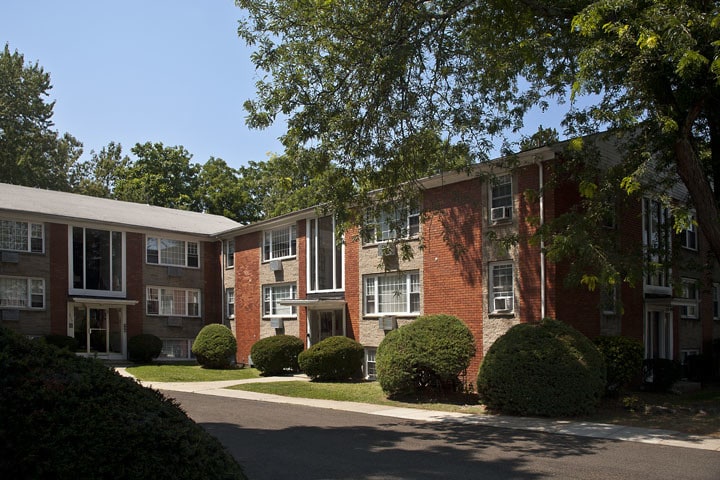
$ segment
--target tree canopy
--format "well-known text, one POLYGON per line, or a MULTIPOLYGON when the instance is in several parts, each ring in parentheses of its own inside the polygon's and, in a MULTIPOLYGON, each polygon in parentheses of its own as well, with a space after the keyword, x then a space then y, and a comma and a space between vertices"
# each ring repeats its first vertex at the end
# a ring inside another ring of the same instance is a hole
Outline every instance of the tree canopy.
MULTIPOLYGON (((610 129, 634 133, 622 179, 627 190, 633 190, 641 173, 652 167, 657 174, 678 175, 689 191, 698 220, 716 255, 720 254, 720 55, 720 7, 717 2, 667 0, 645 1, 615 0, 538 2, 534 0, 436 0, 419 2, 406 0, 350 1, 236 0, 243 13, 238 34, 255 49, 252 60, 263 76, 257 83, 257 97, 246 102, 249 125, 260 128, 270 125, 279 114, 287 118, 288 130, 282 140, 290 157, 327 164, 329 158, 352 195, 415 180, 429 171, 456 168, 485 160, 496 144, 507 140, 507 134, 521 129, 529 111, 555 104, 564 105, 563 136, 572 137, 610 129)), ((351 194, 327 188, 328 200, 341 207, 351 194)))

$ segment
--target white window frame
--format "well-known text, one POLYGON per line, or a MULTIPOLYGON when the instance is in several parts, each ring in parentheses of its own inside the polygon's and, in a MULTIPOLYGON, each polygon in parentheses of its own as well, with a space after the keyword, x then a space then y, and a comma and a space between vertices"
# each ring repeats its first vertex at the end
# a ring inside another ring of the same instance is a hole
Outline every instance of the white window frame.
POLYGON ((263 318, 295 318, 297 314, 295 306, 284 306, 277 303, 282 300, 295 299, 297 296, 297 287, 295 283, 284 283, 278 284, 264 285, 262 289, 262 296, 263 318))
POLYGON ((491 314, 510 314, 515 312, 515 284, 515 269, 512 261, 492 262, 488 267, 488 279, 489 305, 488 309, 491 314), (505 273, 509 267, 510 271, 510 285, 497 285, 501 268, 505 273), (502 303, 504 308, 497 308, 502 303))
POLYGON ((186 317, 195 318, 200 317, 202 312, 201 293, 200 289, 153 286, 148 286, 146 290, 146 315, 151 316, 186 317), (174 297, 181 291, 185 297, 185 301, 181 304, 183 308, 175 308, 180 306, 174 297), (156 308, 151 309, 151 302, 156 302, 156 308), (196 305, 195 312, 191 311, 190 305, 196 305), (190 302, 193 296, 198 301, 190 302))
POLYGON ((308 237, 306 242, 307 256, 306 268, 307 272, 307 284, 308 292, 314 293, 319 292, 344 291, 345 273, 344 265, 345 251, 344 234, 340 240, 340 245, 336 244, 336 237, 337 225, 334 217, 332 218, 333 232, 333 238, 329 240, 333 242, 333 254, 331 259, 326 258, 320 258, 319 252, 322 241, 328 241, 328 239, 320 239, 318 226, 320 220, 328 217, 319 217, 306 220, 306 230, 308 237), (322 289, 318 287, 320 283, 320 273, 323 263, 329 260, 332 262, 332 287, 322 289))
POLYGON ((100 228, 77 226, 68 226, 68 264, 69 294, 74 295, 82 295, 123 298, 126 294, 126 284, 127 276, 126 255, 127 241, 125 232, 100 228), (109 258, 110 270, 107 288, 101 289, 91 288, 88 276, 88 261, 87 254, 89 239, 88 241, 88 231, 108 232, 110 239, 109 251, 105 252, 109 258), (76 232, 82 232, 82 272, 75 272, 76 247, 75 238, 76 232), (116 265, 114 262, 113 253, 119 254, 116 265), (116 239, 121 244, 117 250, 116 239))
POLYGON ((697 227, 694 214, 690 219, 690 223, 688 228, 683 229, 680 233, 680 244, 682 248, 693 251, 698 251, 698 236, 697 227))
POLYGON ((226 311, 226 318, 234 318, 235 316, 234 310, 235 302, 235 290, 232 286, 225 289, 226 311))
POLYGON ((367 275, 363 277, 363 306, 365 315, 369 317, 377 317, 387 315, 416 315, 420 313, 421 307, 421 281, 419 272, 412 271, 373 275, 367 275), (387 287, 387 281, 403 286, 402 291, 380 290, 387 287), (382 302, 382 297, 390 294, 394 297, 404 296, 400 302, 382 302), (402 309, 382 309, 394 305, 402 304, 402 309))
POLYGON ((374 380, 377 378, 376 371, 376 361, 377 347, 365 347, 364 367, 365 379, 370 380, 374 380))
POLYGON ((0 220, 0 250, 12 251, 43 254, 44 252, 44 229, 44 224, 22 221, 8 220, 0 220))
POLYGON ((184 360, 194 358, 192 351, 193 340, 184 338, 162 338, 162 348, 160 357, 164 359, 180 359, 184 360), (174 354, 179 351, 181 355, 176 355, 174 354), (181 354, 186 351, 185 355, 181 354))
POLYGON ((362 241, 366 244, 376 244, 396 240, 417 238, 420 233, 420 209, 416 206, 410 206, 403 208, 395 208, 388 211, 383 211, 373 218, 371 215, 366 216, 366 223, 363 229, 364 233, 362 241), (401 226, 401 231, 398 235, 397 226, 401 226))
POLYGON ((297 257, 297 227, 295 223, 263 231, 262 236, 262 261, 267 262, 273 260, 297 257), (284 238, 288 238, 287 252, 283 251, 285 248, 281 250, 275 239, 277 237, 284 238))
POLYGON ((489 218, 491 224, 503 223, 512 221, 514 213, 513 190, 512 174, 505 174, 497 177, 490 182, 489 193, 490 214, 489 218), (500 190, 509 187, 509 193, 500 190))
POLYGON ((44 278, 30 277, 0 276, 0 308, 31 310, 44 310, 46 306, 45 297, 45 282, 44 278), (20 295, 10 298, 9 294, 6 290, 7 286, 7 282, 15 283, 17 287, 22 287, 24 291, 18 292, 20 295), (39 301, 39 305, 33 305, 39 301))
POLYGON ((147 264, 165 266, 200 269, 200 244, 196 241, 189 241, 172 238, 152 236, 148 235, 146 241, 145 255, 147 264), (167 251, 171 248, 177 248, 181 246, 182 250, 182 259, 177 261, 168 257, 167 251), (157 258, 151 258, 151 251, 156 252, 157 258), (175 245, 167 245, 163 248, 163 243, 172 243, 175 245), (151 250, 151 243, 155 243, 155 248, 151 250))
POLYGON ((699 318, 699 289, 697 280, 688 278, 681 278, 681 290, 679 299, 675 301, 680 307, 680 317, 687 319, 695 319, 699 318))
POLYGON ((225 268, 230 269, 234 268, 234 263, 235 243, 234 239, 229 239, 224 242, 225 244, 224 253, 225 251, 225 268))
POLYGON ((646 251, 646 268, 652 264, 655 268, 649 269, 644 276, 644 291, 648 293, 655 293, 669 295, 673 292, 670 282, 672 276, 670 267, 671 247, 669 226, 670 218, 669 209, 657 200, 645 197, 642 199, 643 245, 646 251))

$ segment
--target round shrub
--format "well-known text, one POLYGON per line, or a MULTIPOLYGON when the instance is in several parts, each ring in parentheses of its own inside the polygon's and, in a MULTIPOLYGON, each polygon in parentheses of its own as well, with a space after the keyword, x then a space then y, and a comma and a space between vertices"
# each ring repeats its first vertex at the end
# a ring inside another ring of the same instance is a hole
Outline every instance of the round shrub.
POLYGON ((253 365, 264 375, 268 376, 284 374, 287 370, 294 372, 299 371, 298 360, 298 355, 303 351, 304 347, 303 341, 296 336, 288 335, 278 335, 264 338, 255 343, 251 348, 251 354, 253 365))
POLYGON ((358 377, 361 372, 364 350, 362 345, 350 338, 341 336, 334 336, 326 338, 312 346, 308 350, 301 352, 298 358, 300 369, 313 380, 328 381, 342 381, 358 377))
POLYGON ((639 341, 623 336, 602 336, 595 339, 594 342, 603 356, 606 367, 606 395, 611 396, 615 396, 628 384, 635 379, 639 379, 641 373, 644 354, 644 347, 639 341))
POLYGON ((229 328, 220 324, 209 324, 202 328, 195 340, 192 347, 192 352, 195 356, 199 364, 205 368, 214 369, 223 369, 230 368, 234 363, 234 359, 237 349, 237 343, 235 338, 229 328))
POLYGON ((126 479, 150 478, 157 479, 200 479, 214 478, 245 479, 242 469, 218 441, 188 417, 175 402, 156 390, 143 387, 131 378, 123 377, 97 360, 78 356, 40 342, 33 342, 6 328, 0 327, 0 444, 0 478, 50 478, 62 480, 101 478, 126 479))
POLYGON ((415 321, 388 333, 378 347, 376 358, 376 367, 377 377, 383 391, 390 396, 407 395, 429 389, 457 391, 462 385, 458 377, 466 370, 475 354, 475 344, 472 334, 466 325, 456 317, 442 314, 417 317, 415 321))
POLYGON ((73 337, 65 335, 55 334, 50 334, 43 337, 47 344, 52 345, 61 349, 66 349, 72 352, 76 351, 79 345, 77 340, 73 337))
POLYGON ((128 359, 136 363, 148 363, 159 356, 162 350, 162 340, 157 336, 150 334, 140 334, 130 338, 127 345, 128 349, 128 359))
POLYGON ((594 411, 604 392, 605 384, 605 366, 602 356, 597 348, 589 339, 573 328, 556 320, 545 319, 537 324, 519 324, 512 327, 491 346, 484 358, 479 371, 477 383, 478 392, 483 403, 492 410, 508 414, 550 416, 570 416, 590 413, 594 411))

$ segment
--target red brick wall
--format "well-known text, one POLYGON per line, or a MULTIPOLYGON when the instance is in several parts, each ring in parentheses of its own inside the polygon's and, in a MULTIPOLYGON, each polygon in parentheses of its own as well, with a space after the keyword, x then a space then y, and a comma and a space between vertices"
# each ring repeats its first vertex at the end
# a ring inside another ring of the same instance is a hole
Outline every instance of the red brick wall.
MULTIPOLYGON (((482 352, 483 329, 482 325, 483 311, 483 288, 482 221, 483 203, 480 179, 474 179, 464 182, 430 190, 425 193, 423 207, 434 213, 423 225, 424 253, 422 280, 424 304, 424 314, 448 314, 456 316, 465 322, 474 336, 477 352, 482 352)), ((469 378, 475 378, 480 364, 480 353, 477 354, 468 371, 469 378)))
POLYGON ((145 251, 144 234, 136 233, 127 232, 126 237, 126 279, 127 299, 137 301, 137 305, 129 305, 127 308, 127 339, 131 338, 136 335, 143 333, 143 326, 145 315, 145 283, 143 279, 143 269, 145 266, 145 251))
MULTIPOLYGON (((298 298, 306 298, 307 286, 307 243, 306 220, 298 221, 296 226, 297 238, 296 250, 298 263, 298 271, 297 294, 298 298)), ((306 339, 308 315, 307 308, 303 307, 296 307, 298 322, 298 335, 302 342, 307 349, 307 343, 306 339)))
POLYGON ((52 241, 47 246, 47 253, 50 259, 50 310, 51 332, 55 334, 67 335, 67 309, 69 282, 68 261, 68 229, 67 225, 61 224, 50 223, 46 225, 50 232, 50 237, 52 241))
POLYGON ((540 243, 530 243, 528 239, 536 232, 539 225, 540 209, 539 196, 524 195, 526 191, 540 192, 539 166, 535 165, 530 165, 517 170, 515 175, 517 183, 518 225, 518 232, 520 240, 518 247, 518 256, 519 260, 516 266, 518 291, 516 297, 519 319, 522 323, 539 321, 542 316, 542 281, 541 268, 542 264, 540 243))
POLYGON ((212 323, 223 323, 223 318, 224 284, 222 275, 224 270, 222 262, 222 244, 219 240, 215 242, 202 242, 202 254, 201 252, 203 275, 203 320, 205 325, 212 323))
POLYGON ((344 257, 345 279, 345 299, 347 303, 346 313, 347 317, 347 336, 356 340, 360 339, 360 314, 361 310, 360 288, 359 255, 361 242, 352 240, 358 237, 358 228, 352 228, 345 231, 345 253, 344 257))
POLYGON ((260 258, 260 233, 255 232, 236 237, 235 242, 236 253, 235 258, 235 306, 236 336, 238 345, 237 356, 238 362, 247 362, 251 347, 259 338, 260 333, 261 295, 259 278, 260 258))

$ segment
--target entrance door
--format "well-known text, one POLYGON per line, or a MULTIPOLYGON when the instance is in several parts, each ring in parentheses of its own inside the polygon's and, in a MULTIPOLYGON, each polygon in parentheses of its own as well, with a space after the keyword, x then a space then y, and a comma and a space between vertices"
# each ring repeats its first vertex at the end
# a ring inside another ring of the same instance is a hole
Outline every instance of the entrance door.
POLYGON ((343 310, 310 310, 310 346, 315 344, 326 338, 333 336, 340 336, 345 334, 342 327, 343 321, 343 310))
POLYGON ((645 354, 648 359, 659 358, 672 359, 673 355, 672 334, 672 312, 662 309, 648 307, 646 314, 645 331, 645 354))
POLYGON ((76 304, 73 308, 72 327, 73 334, 79 345, 79 351, 88 354, 109 355, 116 354, 122 356, 124 343, 123 318, 123 308, 102 308, 76 304))

